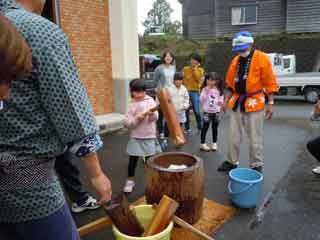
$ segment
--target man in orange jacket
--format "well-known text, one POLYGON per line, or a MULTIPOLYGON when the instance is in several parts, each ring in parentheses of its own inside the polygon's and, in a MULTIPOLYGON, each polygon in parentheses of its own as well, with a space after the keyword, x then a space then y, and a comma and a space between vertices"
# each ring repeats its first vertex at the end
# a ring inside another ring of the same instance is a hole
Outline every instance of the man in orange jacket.
POLYGON ((228 89, 224 109, 228 106, 232 109, 231 113, 229 149, 228 160, 222 163, 218 170, 227 172, 237 167, 239 163, 240 147, 244 131, 249 139, 250 161, 250 167, 255 170, 262 171, 263 161, 263 132, 264 112, 267 119, 271 119, 273 114, 273 107, 274 101, 273 94, 277 92, 279 88, 274 74, 272 69, 272 65, 267 55, 260 51, 253 48, 254 40, 250 32, 240 32, 233 38, 233 52, 239 53, 232 61, 227 74, 226 81, 228 89))

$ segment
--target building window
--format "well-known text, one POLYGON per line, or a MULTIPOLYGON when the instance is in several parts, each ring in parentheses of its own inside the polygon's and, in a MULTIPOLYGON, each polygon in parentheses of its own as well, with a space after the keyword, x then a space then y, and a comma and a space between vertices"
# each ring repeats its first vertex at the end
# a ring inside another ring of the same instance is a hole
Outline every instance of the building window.
POLYGON ((55 23, 59 25, 59 13, 58 8, 59 8, 57 0, 46 0, 46 1, 42 14, 42 16, 55 23))
POLYGON ((257 6, 246 6, 242 7, 232 7, 232 25, 242 25, 257 24, 257 6))

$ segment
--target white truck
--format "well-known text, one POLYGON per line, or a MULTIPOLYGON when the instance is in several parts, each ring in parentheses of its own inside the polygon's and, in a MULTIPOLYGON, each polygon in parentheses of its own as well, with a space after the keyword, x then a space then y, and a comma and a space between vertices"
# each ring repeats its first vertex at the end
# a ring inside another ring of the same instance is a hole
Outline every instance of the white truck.
POLYGON ((296 73, 296 55, 284 55, 276 53, 270 53, 268 55, 272 63, 273 69, 277 77, 278 82, 280 87, 279 95, 289 95, 294 96, 301 95, 305 97, 305 100, 311 103, 314 103, 318 101, 320 94, 320 72, 296 73))

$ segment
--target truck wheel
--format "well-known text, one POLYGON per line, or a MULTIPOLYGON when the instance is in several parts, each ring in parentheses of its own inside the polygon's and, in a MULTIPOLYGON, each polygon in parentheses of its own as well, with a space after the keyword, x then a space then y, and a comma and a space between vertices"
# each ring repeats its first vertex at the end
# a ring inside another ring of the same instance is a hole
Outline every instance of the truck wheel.
POLYGON ((308 88, 306 89, 305 89, 304 93, 305 99, 307 102, 315 104, 313 103, 315 103, 319 100, 319 96, 320 92, 318 89, 312 88, 308 88))

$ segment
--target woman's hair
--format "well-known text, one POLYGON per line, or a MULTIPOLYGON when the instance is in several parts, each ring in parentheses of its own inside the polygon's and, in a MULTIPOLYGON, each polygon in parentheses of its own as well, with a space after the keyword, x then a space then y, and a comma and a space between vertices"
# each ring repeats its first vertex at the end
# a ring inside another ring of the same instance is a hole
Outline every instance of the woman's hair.
POLYGON ((223 82, 220 74, 216 72, 210 72, 205 74, 204 80, 202 84, 201 89, 205 88, 207 85, 207 81, 210 80, 215 80, 216 82, 216 86, 220 92, 220 95, 222 95, 224 90, 224 84, 223 82))
POLYGON ((200 55, 198 53, 194 53, 190 56, 190 60, 191 59, 195 60, 201 64, 202 59, 200 55))
POLYGON ((144 81, 145 80, 139 79, 135 79, 131 81, 129 85, 131 94, 133 92, 137 92, 146 91, 146 85, 144 81))
POLYGON ((174 64, 175 60, 175 56, 174 55, 170 50, 165 50, 167 51, 164 51, 163 55, 162 53, 161 61, 164 65, 165 61, 165 59, 168 53, 172 58, 172 60, 171 64, 174 64))
POLYGON ((0 77, 0 84, 10 84, 12 80, 16 78, 30 73, 32 69, 32 57, 31 50, 22 36, 8 20, 4 16, 0 15, 0 77))

